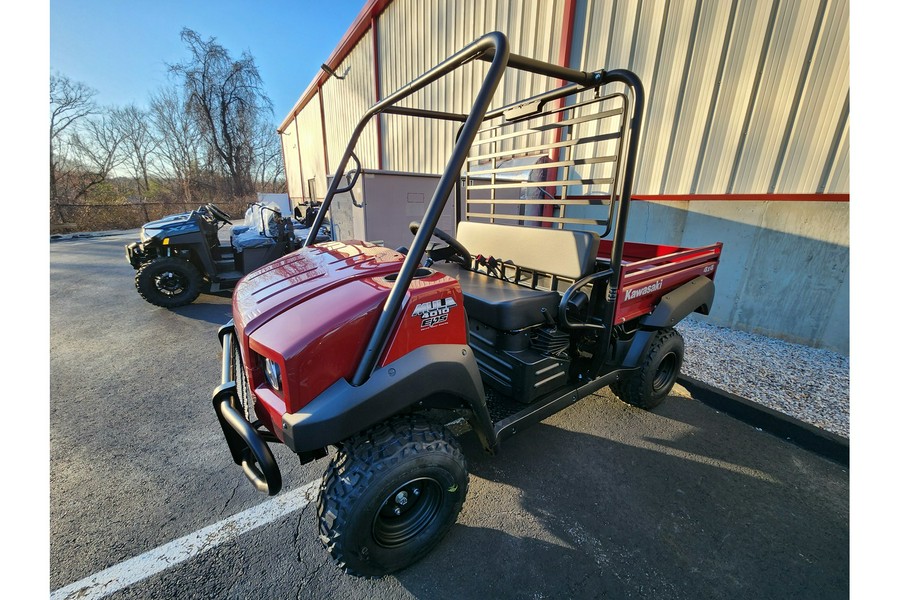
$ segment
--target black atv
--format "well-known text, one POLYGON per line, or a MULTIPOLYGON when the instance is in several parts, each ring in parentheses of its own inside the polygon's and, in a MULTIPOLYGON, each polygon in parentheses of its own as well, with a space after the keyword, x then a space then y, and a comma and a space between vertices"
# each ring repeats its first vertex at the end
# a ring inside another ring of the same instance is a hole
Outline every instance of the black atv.
MULTIPOLYGON (((191 304, 202 292, 214 293, 233 288, 240 278, 259 267, 301 247, 307 236, 297 230, 289 216, 283 217, 275 205, 263 205, 253 202, 247 209, 244 225, 232 226, 229 244, 220 243, 219 230, 226 225, 232 225, 231 216, 212 203, 207 203, 192 211, 168 216, 142 226, 140 241, 126 245, 126 258, 136 271, 135 285, 139 294, 150 303, 167 309, 191 304)), ((317 238, 330 239, 328 230, 322 227, 317 238)))

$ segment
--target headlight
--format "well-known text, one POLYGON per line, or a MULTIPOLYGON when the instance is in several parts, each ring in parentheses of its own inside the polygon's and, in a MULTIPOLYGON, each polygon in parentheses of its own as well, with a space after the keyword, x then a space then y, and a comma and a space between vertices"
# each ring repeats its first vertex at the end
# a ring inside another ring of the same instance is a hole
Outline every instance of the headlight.
POLYGON ((163 233, 163 229, 153 228, 142 228, 140 238, 142 243, 145 243, 159 236, 163 233))
POLYGON ((281 374, 280 366, 275 362, 268 358, 264 358, 264 371, 267 382, 275 390, 281 391, 282 387, 281 374))

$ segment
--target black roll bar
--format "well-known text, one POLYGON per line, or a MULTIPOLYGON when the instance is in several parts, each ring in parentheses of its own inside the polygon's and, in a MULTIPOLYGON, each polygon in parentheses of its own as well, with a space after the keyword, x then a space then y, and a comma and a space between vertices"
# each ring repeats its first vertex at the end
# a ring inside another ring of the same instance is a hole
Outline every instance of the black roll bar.
MULTIPOLYGON (((505 35, 497 31, 486 34, 408 84, 375 104, 365 113, 349 138, 347 149, 339 162, 333 178, 312 227, 320 227, 324 218, 324 214, 329 208, 338 187, 338 181, 342 178, 351 154, 357 144, 362 132, 372 117, 386 111, 397 103, 470 61, 475 59, 489 50, 503 49, 497 53, 498 58, 492 63, 471 113, 467 116, 466 123, 470 124, 489 82, 494 80, 485 101, 484 109, 471 133, 474 136, 505 68, 508 55, 508 42, 505 35)), ((312 228, 305 245, 315 245, 315 236, 312 232, 317 230, 312 228)), ((454 155, 459 148, 458 143, 454 150, 454 155)), ((438 196, 434 195, 431 202, 438 196)), ((415 111, 421 113, 426 111, 415 111)))
POLYGON ((432 198, 421 221, 419 230, 415 237, 393 287, 389 293, 382 312, 352 380, 351 385, 359 386, 368 379, 385 347, 390 332, 402 307, 403 300, 417 268, 423 257, 451 191, 457 184, 470 147, 473 142, 505 69, 509 53, 508 41, 504 35, 497 31, 486 35, 435 69, 442 76, 459 67, 473 57, 477 57, 492 47, 494 56, 470 113, 463 126, 445 170, 438 183, 432 198))
POLYGON ((443 120, 456 121, 463 123, 467 120, 468 115, 459 113, 451 113, 443 111, 437 111, 425 109, 413 108, 395 106, 383 109, 382 114, 392 114, 404 116, 427 118, 443 120))
MULTIPOLYGON (((506 66, 516 69, 580 84, 586 86, 596 85, 596 73, 589 73, 515 54, 510 54, 506 66)), ((489 51, 480 56, 480 60, 493 61, 493 54, 489 51)))
POLYGON ((636 154, 644 104, 644 91, 639 79, 632 71, 623 70, 584 72, 510 53, 507 37, 502 32, 491 32, 478 39, 408 84, 370 107, 353 131, 314 221, 305 245, 315 245, 315 236, 334 197, 340 188, 340 181, 362 132, 372 118, 382 113, 456 121, 464 121, 460 128, 446 168, 429 203, 405 260, 384 305, 371 337, 350 383, 355 386, 362 385, 371 375, 388 342, 388 338, 402 308, 403 301, 451 192, 458 187, 461 172, 472 144, 483 121, 503 116, 510 106, 487 112, 503 73, 509 67, 566 81, 570 84, 538 95, 514 106, 530 102, 546 103, 579 91, 617 82, 629 87, 633 97, 633 107, 620 201, 617 208, 610 268, 612 272, 606 292, 607 304, 603 320, 607 325, 603 333, 605 343, 599 347, 607 347, 612 333, 612 322, 618 290, 625 231, 636 162, 636 154), (489 62, 490 66, 468 115, 394 106, 400 101, 475 59, 489 62))
POLYGON ((642 82, 636 74, 629 70, 618 69, 601 73, 599 84, 622 83, 628 87, 632 96, 632 118, 630 123, 626 157, 620 196, 615 215, 615 224, 610 261, 611 275, 608 282, 603 320, 606 327, 601 334, 600 352, 595 353, 590 369, 590 375, 595 376, 600 371, 612 338, 616 303, 620 283, 624 244, 638 149, 644 109, 645 97, 642 82))

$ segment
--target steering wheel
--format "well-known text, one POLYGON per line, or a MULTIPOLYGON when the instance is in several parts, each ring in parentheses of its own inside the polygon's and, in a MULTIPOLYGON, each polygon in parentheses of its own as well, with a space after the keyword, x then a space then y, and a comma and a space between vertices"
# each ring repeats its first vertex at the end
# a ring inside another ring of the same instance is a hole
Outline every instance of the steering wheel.
POLYGON ((208 203, 204 205, 213 215, 217 219, 226 223, 232 226, 232 222, 230 220, 231 217, 221 209, 212 203, 208 203))
MULTIPOLYGON (((470 253, 460 242, 450 235, 439 228, 435 227, 433 235, 448 245, 453 252, 447 256, 435 255, 435 251, 428 254, 435 260, 442 259, 450 259, 454 256, 459 257, 466 268, 471 268, 472 262, 472 257, 470 253)), ((409 229, 414 235, 418 232, 420 224, 414 221, 409 224, 409 229)))

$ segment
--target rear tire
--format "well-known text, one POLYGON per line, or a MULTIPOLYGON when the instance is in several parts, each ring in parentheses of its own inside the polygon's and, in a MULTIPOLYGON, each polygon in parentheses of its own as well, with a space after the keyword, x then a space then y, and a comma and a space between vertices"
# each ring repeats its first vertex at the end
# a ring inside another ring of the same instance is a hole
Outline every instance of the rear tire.
POLYGON ((467 493, 468 477, 465 459, 456 439, 444 426, 416 417, 396 417, 352 438, 344 444, 326 471, 320 489, 317 514, 320 539, 335 562, 349 574, 366 577, 377 577, 403 569, 425 556, 445 535, 455 522, 467 493))
POLYGON ((609 385, 613 393, 626 403, 648 410, 655 408, 667 397, 678 377, 683 360, 684 344, 682 336, 674 329, 668 328, 657 331, 650 344, 646 357, 638 370, 622 380, 609 385))
POLYGON ((168 257, 156 259, 142 266, 135 277, 135 286, 141 297, 151 304, 166 308, 173 308, 189 304, 195 300, 199 295, 201 287, 201 277, 195 266, 183 259, 168 257))

